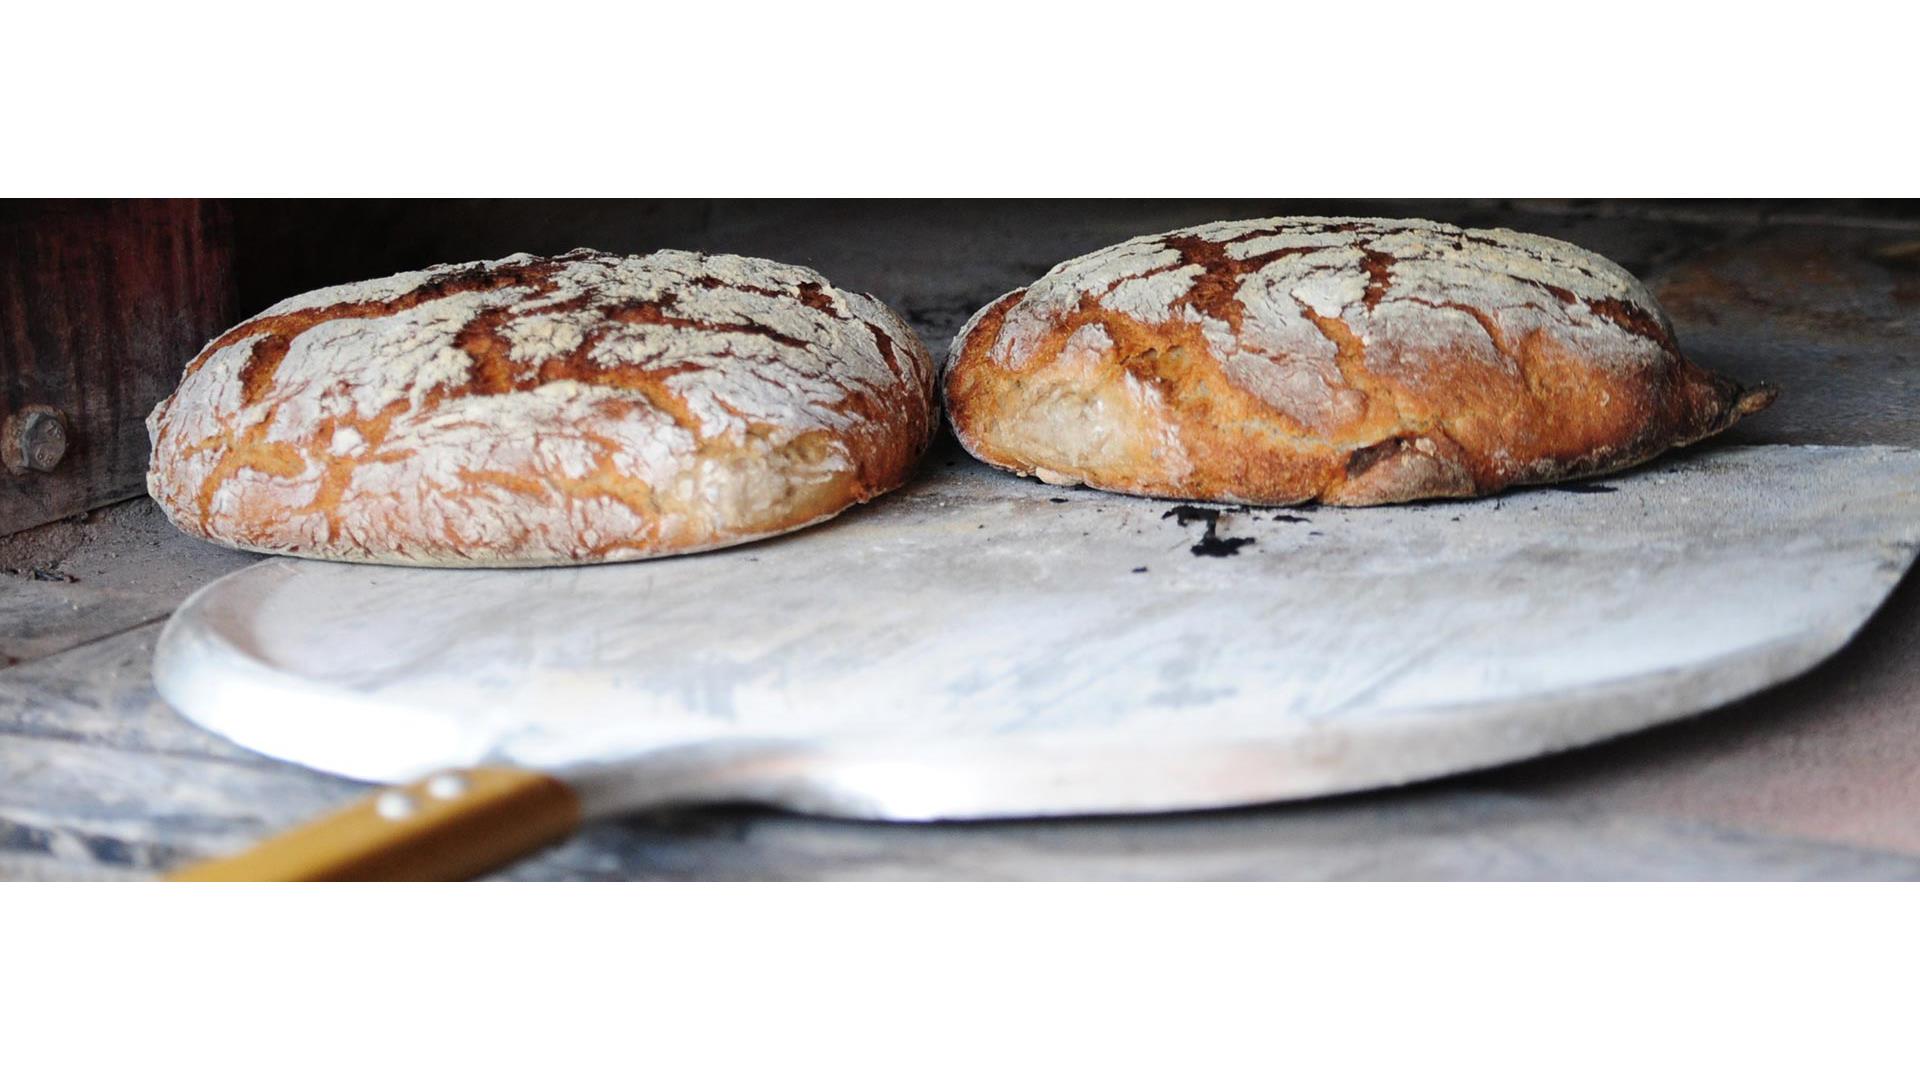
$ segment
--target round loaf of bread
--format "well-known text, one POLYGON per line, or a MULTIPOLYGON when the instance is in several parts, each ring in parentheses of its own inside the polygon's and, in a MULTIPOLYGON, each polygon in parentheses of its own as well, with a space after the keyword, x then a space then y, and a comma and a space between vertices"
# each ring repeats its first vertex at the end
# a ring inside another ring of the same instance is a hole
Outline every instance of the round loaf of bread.
POLYGON ((281 303, 215 339, 189 364, 179 388, 151 413, 149 491, 177 526, 204 539, 247 550, 363 562, 442 566, 528 566, 611 562, 713 548, 801 528, 901 484, 928 444, 938 422, 933 365, 914 333, 874 297, 836 289, 811 270, 758 259, 667 251, 635 258, 578 250, 553 259, 528 256, 447 266, 313 292, 281 303))
POLYGON ((1361 505, 1472 495, 1616 470, 1715 433, 1772 400, 1770 390, 1748 391, 1683 359, 1666 316, 1639 281, 1606 259, 1562 241, 1503 230, 1468 229, 1418 220, 1279 218, 1215 224, 1133 240, 1069 261, 977 312, 952 343, 942 385, 949 414, 964 447, 986 462, 1051 482, 1181 499, 1280 505, 1309 501, 1361 505))

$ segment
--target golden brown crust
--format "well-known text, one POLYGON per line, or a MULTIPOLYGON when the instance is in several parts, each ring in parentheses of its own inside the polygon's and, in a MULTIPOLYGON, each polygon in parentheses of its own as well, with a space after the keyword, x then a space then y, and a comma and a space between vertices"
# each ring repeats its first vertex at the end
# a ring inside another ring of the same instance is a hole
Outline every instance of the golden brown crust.
POLYGON ((1748 391, 1683 359, 1653 297, 1623 269, 1569 244, 1500 230, 1467 230, 1421 221, 1284 218, 1210 225, 1125 243, 1067 263, 983 309, 955 339, 942 383, 947 408, 964 447, 988 463, 1057 482, 1163 497, 1281 505, 1309 501, 1361 505, 1474 495, 1616 470, 1720 431, 1773 399, 1771 390, 1748 391))
POLYGON ((358 283, 291 299, 223 334, 189 364, 178 391, 153 411, 149 490, 180 528, 216 542, 257 551, 415 565, 545 565, 622 560, 715 547, 798 528, 901 484, 931 438, 937 422, 932 366, 916 335, 872 297, 837 290, 809 270, 758 260, 675 252, 628 258, 579 251, 548 259, 520 256, 358 283))

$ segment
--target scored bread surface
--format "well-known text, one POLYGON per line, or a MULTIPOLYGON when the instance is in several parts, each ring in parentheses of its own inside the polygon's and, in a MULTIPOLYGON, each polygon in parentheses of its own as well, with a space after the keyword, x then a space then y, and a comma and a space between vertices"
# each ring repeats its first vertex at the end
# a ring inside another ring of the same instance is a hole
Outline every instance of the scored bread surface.
POLYGON ((933 365, 915 334, 871 296, 834 288, 813 271, 760 259, 670 251, 626 258, 579 249, 554 259, 525 256, 446 266, 312 292, 283 302, 215 339, 188 366, 180 387, 148 417, 154 448, 148 490, 180 528, 207 539, 250 550, 356 561, 422 565, 550 565, 615 561, 710 548, 799 528, 899 485, 930 441, 938 420, 933 365))
POLYGON ((1067 262, 980 310, 955 336, 942 384, 949 416, 965 448, 989 463, 1054 482, 1168 497, 1282 505, 1312 500, 1357 505, 1479 494, 1623 468, 1714 433, 1771 401, 1771 390, 1748 391, 1683 359, 1667 318, 1641 282, 1608 260, 1563 241, 1504 230, 1467 229, 1427 221, 1296 217, 1220 223, 1135 239, 1067 262))

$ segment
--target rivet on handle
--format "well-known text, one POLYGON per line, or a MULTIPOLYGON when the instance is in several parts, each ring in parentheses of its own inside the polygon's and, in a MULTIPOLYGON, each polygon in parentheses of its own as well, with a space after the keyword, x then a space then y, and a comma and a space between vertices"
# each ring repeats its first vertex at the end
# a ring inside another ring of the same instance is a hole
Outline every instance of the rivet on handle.
POLYGON ((457 798, 465 794, 469 789, 469 784, 465 776, 457 772, 447 772, 434 775, 426 781, 427 793, 434 798, 445 800, 457 798))
POLYGON ((380 816, 389 820, 402 820, 413 815, 418 808, 418 803, 408 792, 398 789, 389 789, 380 794, 376 802, 376 811, 380 816))

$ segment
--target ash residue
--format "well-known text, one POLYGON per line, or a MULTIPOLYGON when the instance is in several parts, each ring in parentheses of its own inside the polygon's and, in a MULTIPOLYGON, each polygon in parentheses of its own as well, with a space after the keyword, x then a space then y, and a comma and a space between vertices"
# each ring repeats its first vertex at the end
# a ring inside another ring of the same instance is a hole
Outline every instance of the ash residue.
POLYGON ((1174 518, 1180 526, 1184 527, 1196 521, 1207 522, 1210 528, 1217 523, 1220 513, 1219 509, 1197 507, 1189 505, 1179 505, 1163 514, 1162 519, 1174 518))
POLYGON ((1235 555, 1241 547, 1256 543, 1255 539, 1248 537, 1237 537, 1221 538, 1216 535, 1215 526, 1210 523, 1207 527, 1203 538, 1189 549, 1196 556, 1222 557, 1235 555))
POLYGON ((48 565, 28 568, 0 567, 0 573, 24 578, 28 580, 44 582, 73 583, 80 580, 71 574, 59 569, 58 562, 48 565))
POLYGON ((1237 554, 1240 548, 1257 542, 1252 537, 1220 537, 1217 532, 1221 510, 1182 505, 1163 513, 1163 519, 1173 518, 1182 528, 1197 521, 1204 523, 1204 533, 1201 539, 1189 549, 1196 556, 1223 557, 1237 554))

